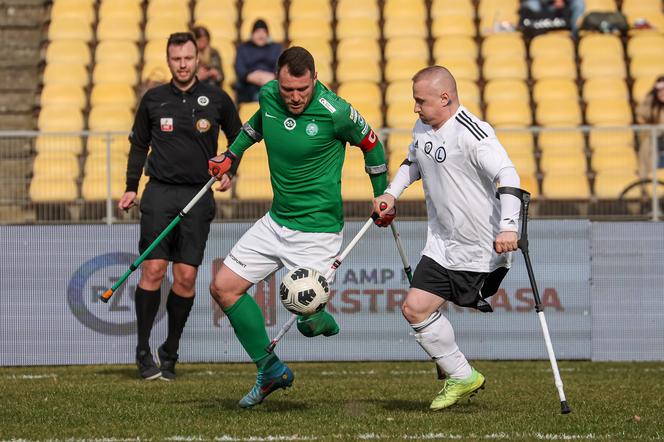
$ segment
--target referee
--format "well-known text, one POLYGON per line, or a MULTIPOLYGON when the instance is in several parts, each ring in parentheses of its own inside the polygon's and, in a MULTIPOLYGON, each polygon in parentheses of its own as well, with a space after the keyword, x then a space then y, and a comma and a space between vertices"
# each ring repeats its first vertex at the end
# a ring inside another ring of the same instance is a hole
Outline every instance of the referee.
MULTIPOLYGON (((209 179, 207 159, 217 154, 219 129, 223 130, 230 143, 235 139, 241 128, 241 123, 236 109, 230 97, 222 89, 210 87, 196 78, 199 56, 194 35, 185 32, 171 34, 167 43, 167 62, 172 75, 170 83, 148 90, 140 102, 129 139, 131 143, 127 167, 126 190, 118 204, 118 208, 125 210, 135 206, 139 180, 144 166, 146 175, 150 177, 140 203, 141 215, 139 250, 142 254, 147 248, 209 179)), ((197 270, 202 260, 211 222, 215 214, 215 204, 211 190, 196 204, 173 230, 159 244, 142 264, 140 280, 135 293, 135 304, 138 340, 136 350, 136 362, 141 378, 148 380, 157 379, 174 380, 180 338, 194 301, 197 270), (159 308, 161 285, 170 260, 172 264, 173 282, 166 305, 168 317, 168 337, 156 352, 160 366, 155 363, 149 344, 150 333, 159 308)), ((219 190, 228 190, 231 181, 227 178, 221 182, 219 190)))

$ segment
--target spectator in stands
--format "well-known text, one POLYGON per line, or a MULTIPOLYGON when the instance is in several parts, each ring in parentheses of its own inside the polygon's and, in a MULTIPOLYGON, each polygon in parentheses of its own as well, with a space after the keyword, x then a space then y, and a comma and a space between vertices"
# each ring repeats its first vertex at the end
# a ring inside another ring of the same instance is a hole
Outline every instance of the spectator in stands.
MULTIPOLYGON (((664 75, 658 77, 652 89, 638 106, 636 112, 637 122, 641 124, 648 124, 659 125, 664 124, 664 75)), ((648 178, 653 169, 652 153, 653 145, 652 147, 651 131, 642 131, 640 135, 639 162, 639 172, 642 178, 648 178)), ((664 133, 659 133, 657 137, 658 162, 657 167, 664 168, 664 133)))
POLYGON ((521 0, 521 6, 520 13, 523 19, 524 14, 529 12, 536 15, 545 14, 557 15, 561 14, 569 18, 573 36, 577 36, 578 26, 577 22, 585 10, 585 0, 521 0))
POLYGON ((268 27, 264 20, 258 19, 254 23, 250 40, 240 45, 237 50, 235 66, 237 77, 238 102, 249 102, 258 101, 258 94, 261 86, 275 79, 275 70, 278 58, 283 49, 281 44, 271 42, 268 27))
POLYGON ((199 80, 212 86, 223 87, 224 76, 220 53, 210 45, 210 35, 208 29, 202 26, 196 26, 192 31, 195 37, 199 53, 199 64, 197 76, 199 80))
POLYGON ((142 98, 145 93, 150 89, 168 82, 169 78, 168 73, 164 68, 158 66, 152 69, 145 80, 140 84, 139 89, 139 97, 142 98))
MULTIPOLYGON (((145 166, 145 174, 150 177, 140 204, 141 213, 139 250, 142 254, 208 181, 207 159, 217 154, 219 130, 223 130, 229 142, 234 140, 240 131, 241 123, 235 106, 228 94, 219 88, 210 86, 197 80, 196 75, 198 56, 196 41, 192 33, 173 33, 168 40, 166 50, 167 62, 173 79, 168 83, 148 90, 140 102, 129 139, 131 144, 127 167, 125 192, 118 203, 120 209, 127 210, 135 206, 139 181, 145 166)), ((174 380, 180 338, 193 304, 198 267, 202 260, 211 222, 215 214, 215 203, 210 190, 191 209, 178 225, 153 249, 141 266, 141 276, 135 291, 138 342, 136 349, 136 363, 141 377, 146 380, 157 379, 174 380), (166 340, 157 350, 160 366, 155 365, 149 343, 152 327, 161 302, 161 285, 170 261, 172 264, 173 281, 166 303, 168 318, 168 334, 166 340)), ((230 180, 226 178, 221 183, 222 188, 230 188, 230 180)))

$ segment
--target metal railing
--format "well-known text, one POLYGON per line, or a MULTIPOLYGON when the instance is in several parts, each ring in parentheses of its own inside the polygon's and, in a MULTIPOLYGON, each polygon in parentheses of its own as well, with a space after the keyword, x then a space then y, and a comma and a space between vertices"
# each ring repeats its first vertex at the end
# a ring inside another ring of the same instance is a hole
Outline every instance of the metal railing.
MULTIPOLYGON (((33 131, 0 131, 0 224, 113 223, 138 221, 138 213, 135 209, 126 213, 117 209, 116 204, 124 189, 124 176, 129 145, 126 132, 95 133, 86 131, 71 133, 49 133, 33 131)), ((530 133, 533 137, 533 146, 539 146, 535 140, 544 132, 559 132, 580 131, 584 136, 584 152, 588 164, 583 174, 588 179, 589 195, 585 197, 550 197, 544 189, 547 175, 541 168, 540 161, 541 151, 536 147, 532 152, 535 169, 534 180, 532 213, 534 217, 569 217, 576 218, 661 220, 660 195, 664 195, 664 169, 656 169, 660 161, 658 149, 652 149, 650 169, 657 172, 641 178, 633 168, 634 162, 626 163, 624 172, 633 173, 634 181, 626 184, 624 191, 607 198, 597 196, 597 189, 593 189, 595 174, 591 161, 592 152, 586 139, 590 131, 610 131, 631 129, 634 135, 630 143, 635 159, 637 155, 635 148, 647 132, 651 146, 657 146, 659 136, 664 133, 664 126, 635 125, 616 127, 581 126, 562 128, 549 128, 535 127, 515 129, 498 129, 499 139, 503 133, 530 133)), ((252 220, 262 215, 270 206, 270 188, 252 191, 251 199, 243 198, 235 189, 229 194, 217 195, 217 220, 252 220)), ((391 135, 396 133, 409 134, 408 130, 384 129, 377 132, 388 148, 388 155, 396 156, 390 161, 393 171, 407 151, 407 145, 390 145, 391 135)), ((413 218, 426 217, 421 195, 400 200, 400 217, 413 218)), ((347 218, 364 218, 368 209, 367 198, 356 202, 346 198, 344 205, 347 218)), ((236 180, 242 180, 242 167, 236 180)), ((512 150, 510 145, 505 145, 508 152, 512 150)), ((527 175, 520 171, 523 179, 527 175)))

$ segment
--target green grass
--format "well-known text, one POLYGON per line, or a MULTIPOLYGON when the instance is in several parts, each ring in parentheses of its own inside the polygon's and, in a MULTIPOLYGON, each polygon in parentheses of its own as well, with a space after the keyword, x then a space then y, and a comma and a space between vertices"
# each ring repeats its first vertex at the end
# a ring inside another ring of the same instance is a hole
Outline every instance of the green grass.
POLYGON ((664 440, 664 363, 617 363, 561 362, 561 373, 573 412, 567 416, 560 415, 558 397, 547 361, 477 361, 474 365, 487 377, 487 386, 473 400, 441 412, 428 412, 428 405, 443 384, 435 379, 432 362, 342 363, 291 363, 296 376, 293 389, 274 393, 261 405, 250 410, 241 410, 235 404, 254 382, 254 367, 247 364, 182 364, 178 366, 179 379, 174 383, 138 381, 134 366, 0 367, 0 440, 22 439, 31 440, 55 439, 94 440, 254 440, 490 440, 664 440))

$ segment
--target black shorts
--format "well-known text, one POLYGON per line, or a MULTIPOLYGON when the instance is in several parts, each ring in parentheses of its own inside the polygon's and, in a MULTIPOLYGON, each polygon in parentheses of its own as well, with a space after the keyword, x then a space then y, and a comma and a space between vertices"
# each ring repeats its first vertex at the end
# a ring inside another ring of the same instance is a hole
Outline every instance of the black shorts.
MULTIPOLYGON (((215 203, 211 190, 199 200, 172 230, 155 248, 146 259, 163 259, 177 263, 181 263, 197 266, 201 265, 211 222, 215 214, 215 203)), ((139 250, 141 255, 149 246, 201 189, 203 185, 168 184, 151 179, 148 183, 140 201, 140 208, 141 212, 139 250)))
POLYGON ((415 270, 411 287, 423 290, 434 294, 463 307, 478 308, 478 302, 491 296, 497 292, 502 281, 509 269, 504 267, 499 268, 490 273, 448 270, 427 256, 423 255, 415 270))

